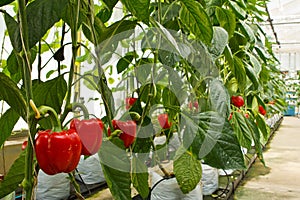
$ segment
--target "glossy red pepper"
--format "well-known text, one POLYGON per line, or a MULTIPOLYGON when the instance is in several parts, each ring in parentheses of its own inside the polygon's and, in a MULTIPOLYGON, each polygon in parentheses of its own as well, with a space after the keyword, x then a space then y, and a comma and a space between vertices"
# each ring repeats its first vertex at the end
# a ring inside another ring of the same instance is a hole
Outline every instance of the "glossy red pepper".
POLYGON ((36 157, 40 167, 46 174, 51 175, 64 172, 64 173, 68 173, 74 170, 78 164, 80 159, 82 146, 81 141, 78 135, 73 128, 68 130, 64 130, 59 132, 52 132, 52 130, 39 131, 36 138, 35 147, 36 157))
MULTIPOLYGON (((124 143, 124 146, 127 148, 133 143, 136 137, 136 122, 131 120, 124 122, 125 121, 116 120, 112 120, 112 123, 115 130, 121 130, 122 132, 119 137, 124 143)), ((108 136, 110 136, 110 130, 108 130, 108 136)))
POLYGON ((125 100, 125 106, 126 110, 129 110, 137 100, 137 98, 129 97, 128 96, 125 100))
POLYGON ((89 156, 94 154, 97 153, 100 148, 102 143, 103 133, 104 123, 99 119, 92 118, 94 119, 80 120, 75 118, 71 121, 70 125, 70 129, 75 129, 81 140, 82 146, 82 148, 81 155, 85 155, 89 156))
POLYGON ((22 145, 21 149, 24 150, 26 149, 28 142, 29 141, 24 141, 22 144, 22 145))
POLYGON ((172 124, 169 120, 168 118, 168 114, 164 113, 165 114, 160 114, 158 115, 158 119, 160 126, 164 129, 168 129, 170 128, 172 124))
POLYGON ((235 106, 239 108, 243 106, 244 104, 244 100, 242 96, 232 96, 231 99, 231 103, 235 106))
POLYGON ((259 110, 260 114, 265 115, 266 115, 266 111, 263 106, 259 105, 259 110))

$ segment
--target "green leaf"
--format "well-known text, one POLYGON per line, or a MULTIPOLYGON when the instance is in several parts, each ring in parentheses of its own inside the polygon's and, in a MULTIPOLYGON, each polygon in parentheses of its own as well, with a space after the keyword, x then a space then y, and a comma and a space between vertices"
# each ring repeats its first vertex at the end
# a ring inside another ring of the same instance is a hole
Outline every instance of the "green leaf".
POLYGON ((242 60, 236 56, 234 56, 234 65, 230 67, 234 75, 237 80, 240 91, 244 91, 244 90, 246 86, 247 81, 246 76, 246 71, 242 60))
POLYGON ((128 54, 123 57, 118 61, 117 66, 117 72, 120 73, 121 73, 128 68, 135 56, 134 57, 133 53, 129 53, 131 54, 128 54))
POLYGON ((145 198, 149 195, 149 191, 148 178, 149 177, 148 173, 148 169, 144 162, 142 161, 138 158, 134 156, 132 159, 132 181, 133 185, 141 196, 144 198, 145 198))
POLYGON ((243 21, 240 20, 241 27, 240 25, 242 32, 243 32, 245 36, 247 36, 249 42, 254 43, 256 39, 255 36, 254 32, 253 31, 249 25, 243 21))
POLYGON ((174 161, 173 165, 174 167, 174 173, 177 181, 182 192, 185 194, 189 193, 191 191, 197 186, 201 179, 202 175, 202 170, 200 161, 190 152, 188 151, 184 151, 186 152, 182 153, 182 150, 178 150, 179 154, 176 155, 174 161))
POLYGON ((4 17, 7 29, 10 39, 12 45, 15 51, 20 52, 22 49, 21 41, 20 36, 19 24, 16 22, 14 18, 9 15, 9 14, 5 12, 4 15, 4 17))
POLYGON ((266 63, 267 63, 267 61, 269 58, 270 57, 265 50, 266 49, 264 49, 261 47, 256 46, 255 49, 260 58, 266 63))
POLYGON ((57 113, 61 113, 61 109, 67 90, 67 84, 63 76, 58 76, 58 77, 48 81, 39 83, 36 80, 35 84, 36 83, 33 87, 33 91, 34 101, 37 106, 46 105, 51 107, 54 108, 57 113))
POLYGON ((206 112, 197 114, 186 113, 182 113, 182 125, 184 128, 183 140, 183 144, 186 149, 190 149, 200 159, 204 158, 205 161, 210 165, 217 168, 224 169, 239 169, 244 168, 244 160, 239 143, 233 130, 227 119, 224 118, 217 113, 209 111, 210 112, 206 112))
POLYGON ((257 75, 252 67, 252 66, 245 62, 244 61, 245 65, 246 74, 253 84, 255 90, 257 90, 259 85, 258 75, 257 75))
MULTIPOLYGON (((245 164, 244 157, 241 150, 241 147, 231 126, 227 120, 226 120, 223 127, 222 132, 222 133, 218 139, 218 140, 211 152, 204 158, 205 163, 206 163, 211 166, 220 169, 243 169, 245 168, 245 164)), ((214 133, 209 133, 212 134, 214 133)))
POLYGON ((32 48, 37 42, 41 40, 41 39, 52 26, 61 19, 63 15, 68 4, 68 0, 35 0, 27 6, 26 13, 27 11, 28 30, 29 47, 32 48))
POLYGON ((230 96, 227 90, 224 86, 222 82, 216 79, 214 79, 210 84, 209 89, 210 91, 209 96, 212 106, 212 108, 225 118, 229 115, 230 109, 230 96))
POLYGON ((228 34, 225 29, 224 29, 221 27, 213 27, 214 32, 212 42, 212 47, 210 48, 210 52, 217 58, 222 54, 225 48, 228 43, 228 34))
POLYGON ((20 183, 23 181, 25 174, 24 172, 25 160, 26 151, 22 151, 20 155, 14 162, 9 171, 5 177, 3 181, 0 182, 0 198, 2 198, 14 191, 18 188, 20 183))
POLYGON ((4 72, 8 71, 9 76, 15 83, 19 83, 22 77, 22 66, 19 66, 19 65, 17 57, 18 56, 13 50, 7 59, 7 66, 5 68, 4 72))
POLYGON ((256 57, 257 56, 255 56, 251 53, 247 52, 248 57, 249 55, 251 65, 252 65, 254 70, 257 75, 259 75, 262 69, 261 63, 260 63, 256 57))
POLYGON ((113 11, 107 8, 104 8, 102 9, 98 12, 96 16, 104 23, 106 23, 111 17, 113 12, 111 12, 113 11))
POLYGON ((260 139, 260 133, 258 128, 255 122, 249 119, 246 119, 246 122, 250 130, 251 128, 252 132, 252 136, 255 146, 256 154, 257 152, 258 157, 263 164, 265 164, 264 161, 262 151, 262 145, 260 139))
POLYGON ((102 0, 110 10, 112 10, 118 2, 118 0, 102 0))
POLYGON ((242 19, 242 20, 246 18, 247 14, 248 13, 235 2, 230 0, 231 1, 228 1, 230 6, 233 10, 236 16, 240 19, 242 19))
POLYGON ((5 6, 3 5, 7 5, 15 1, 13 0, 2 0, 0 3, 0 7, 5 6))
POLYGON ((200 3, 196 1, 184 0, 180 0, 182 7, 180 13, 180 18, 182 21, 186 26, 196 37, 202 41, 207 44, 210 44, 213 37, 213 30, 212 25, 208 16, 205 10, 200 3))
POLYGON ((259 129, 262 133, 265 141, 267 141, 270 135, 270 130, 266 127, 268 127, 265 121, 263 116, 261 114, 257 114, 255 118, 257 123, 257 125, 259 129))
POLYGON ((13 109, 21 116, 25 119, 26 117, 26 109, 27 107, 26 102, 20 90, 17 86, 16 83, 4 74, 2 73, 0 73, 0 86, 1 84, 0 91, 0 99, 2 99, 13 109))
POLYGON ((235 133, 236 133, 238 140, 241 146, 246 148, 249 149, 251 148, 252 140, 252 138, 251 131, 247 125, 246 120, 242 113, 238 112, 234 111, 236 112, 233 112, 231 121, 233 125, 235 133))
POLYGON ((138 20, 142 21, 147 24, 149 23, 150 10, 149 8, 150 4, 150 0, 121 0, 122 4, 136 17, 137 17, 138 20))
POLYGON ((130 161, 127 155, 125 150, 118 147, 109 141, 104 141, 98 154, 101 161, 103 173, 104 173, 107 184, 115 200, 131 200, 131 186, 130 165, 130 161))
POLYGON ((1 116, 0 121, 0 146, 2 146, 2 145, 11 134, 14 127, 20 117, 16 111, 14 109, 10 108, 1 116))
POLYGON ((223 9, 225 8, 217 7, 216 10, 216 16, 219 22, 220 26, 224 28, 228 33, 230 39, 233 35, 236 27, 236 19, 234 14, 229 10, 223 9))

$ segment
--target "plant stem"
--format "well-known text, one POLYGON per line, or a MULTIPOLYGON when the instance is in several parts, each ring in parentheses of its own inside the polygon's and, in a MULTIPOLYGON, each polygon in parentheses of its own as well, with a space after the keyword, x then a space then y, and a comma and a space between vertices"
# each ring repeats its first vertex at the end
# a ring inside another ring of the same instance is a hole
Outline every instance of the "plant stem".
MULTIPOLYGON (((25 0, 18 0, 19 10, 19 16, 20 24, 19 22, 20 30, 20 34, 22 45, 22 49, 23 57, 22 55, 23 76, 23 80, 25 88, 27 100, 27 105, 29 105, 30 99, 34 98, 32 92, 31 69, 32 69, 30 61, 30 52, 28 40, 28 29, 27 22, 26 7, 25 0)), ((31 107, 27 106, 27 114, 26 119, 28 126, 28 142, 28 147, 26 152, 25 169, 25 176, 22 184, 24 189, 26 193, 26 199, 31 200, 33 192, 34 185, 33 170, 34 172, 33 161, 33 139, 36 132, 36 122, 31 120, 30 112, 30 108, 31 107)))
POLYGON ((80 5, 80 0, 76 0, 75 2, 75 6, 73 8, 73 15, 71 27, 71 31, 72 47, 72 58, 69 75, 68 84, 68 89, 66 98, 66 102, 64 111, 62 115, 61 121, 63 122, 72 108, 70 106, 72 90, 72 85, 74 77, 75 65, 77 54, 78 47, 77 34, 78 21, 80 5))

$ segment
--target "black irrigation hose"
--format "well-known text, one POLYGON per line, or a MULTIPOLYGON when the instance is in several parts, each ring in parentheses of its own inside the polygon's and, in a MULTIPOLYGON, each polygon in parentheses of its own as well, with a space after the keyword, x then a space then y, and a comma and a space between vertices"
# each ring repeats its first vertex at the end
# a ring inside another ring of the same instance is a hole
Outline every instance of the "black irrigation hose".
POLYGON ((227 183, 225 188, 224 189, 220 189, 216 191, 222 190, 222 192, 216 196, 213 197, 217 199, 220 198, 221 198, 225 193, 226 195, 229 190, 228 188, 229 188, 230 181, 228 173, 227 174, 226 170, 222 169, 225 174, 225 175, 227 179, 227 183))
POLYGON ((168 177, 164 177, 155 183, 152 187, 149 192, 149 194, 147 198, 147 200, 151 200, 151 194, 152 192, 162 181, 170 179, 175 177, 175 175, 172 175, 168 177))
POLYGON ((80 180, 83 184, 84 186, 87 190, 90 196, 92 194, 86 183, 84 181, 82 177, 77 168, 75 169, 78 176, 79 176, 80 180))

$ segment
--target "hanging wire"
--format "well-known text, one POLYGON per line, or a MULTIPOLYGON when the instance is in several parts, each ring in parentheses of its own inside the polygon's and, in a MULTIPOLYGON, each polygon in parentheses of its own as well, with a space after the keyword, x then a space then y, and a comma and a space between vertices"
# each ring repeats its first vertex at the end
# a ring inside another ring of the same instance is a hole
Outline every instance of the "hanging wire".
POLYGON ((267 21, 269 22, 273 33, 277 44, 278 44, 280 49, 281 45, 278 39, 278 37, 273 24, 273 20, 270 15, 270 13, 268 9, 268 7, 266 3, 267 2, 263 2, 265 3, 266 14, 267 12, 268 17, 267 21))

